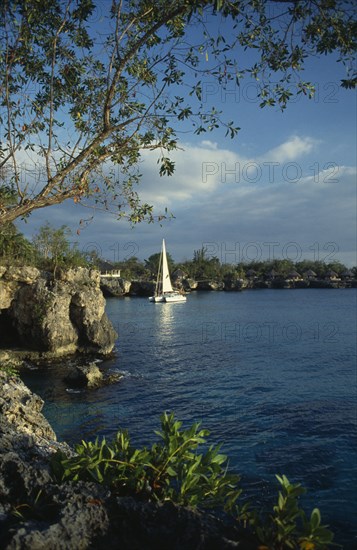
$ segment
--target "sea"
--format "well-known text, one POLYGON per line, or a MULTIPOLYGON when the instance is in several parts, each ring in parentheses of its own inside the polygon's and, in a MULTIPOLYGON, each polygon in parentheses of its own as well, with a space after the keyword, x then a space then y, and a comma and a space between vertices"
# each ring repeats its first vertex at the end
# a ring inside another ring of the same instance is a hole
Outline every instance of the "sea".
POLYGON ((58 438, 72 444, 99 436, 111 439, 120 428, 129 430, 133 446, 151 445, 157 438, 154 431, 160 428, 160 416, 164 411, 171 412, 188 427, 198 420, 210 433, 208 444, 222 443, 222 452, 228 456, 230 470, 240 474, 245 499, 251 500, 259 509, 270 510, 277 498, 278 485, 275 475, 285 474, 292 483, 299 483, 308 490, 301 503, 309 515, 314 507, 320 508, 323 524, 328 524, 335 534, 335 541, 347 550, 357 549, 357 464, 356 307, 357 289, 299 289, 269 290, 265 289, 239 292, 191 292, 186 303, 152 304, 145 298, 111 298, 107 300, 107 313, 118 333, 114 356, 97 364, 107 372, 120 372, 123 376, 119 383, 90 391, 77 391, 66 386, 61 365, 49 365, 46 369, 30 370, 24 374, 25 382, 45 400, 44 413, 57 433, 58 438))

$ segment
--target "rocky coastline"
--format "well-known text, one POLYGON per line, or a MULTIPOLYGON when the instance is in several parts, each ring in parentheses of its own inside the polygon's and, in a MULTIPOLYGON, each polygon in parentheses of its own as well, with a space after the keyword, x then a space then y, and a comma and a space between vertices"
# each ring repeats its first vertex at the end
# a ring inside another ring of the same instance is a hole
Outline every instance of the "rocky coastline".
MULTIPOLYGON (((213 291, 236 292, 248 290, 269 289, 336 289, 357 288, 357 279, 353 278, 340 278, 328 277, 324 278, 312 277, 304 277, 286 278, 279 276, 258 277, 254 276, 248 278, 228 277, 221 279, 210 279, 198 281, 182 275, 175 277, 175 272, 172 277, 174 286, 187 292, 198 291, 213 291)), ((107 275, 100 278, 100 286, 105 297, 147 297, 153 295, 155 288, 155 282, 144 280, 130 280, 115 276, 111 277, 107 275)))
POLYGON ((19 378, 7 373, 0 368, 0 549, 5 550, 100 550, 106 547, 127 550, 157 550, 157 548, 194 550, 235 549, 247 550, 257 548, 255 541, 237 528, 210 514, 178 506, 168 502, 157 503, 140 501, 132 497, 121 497, 112 493, 108 489, 93 482, 71 482, 55 483, 50 464, 51 456, 59 450, 68 455, 75 453, 67 444, 58 442, 55 433, 41 412, 43 401, 29 390, 19 378))

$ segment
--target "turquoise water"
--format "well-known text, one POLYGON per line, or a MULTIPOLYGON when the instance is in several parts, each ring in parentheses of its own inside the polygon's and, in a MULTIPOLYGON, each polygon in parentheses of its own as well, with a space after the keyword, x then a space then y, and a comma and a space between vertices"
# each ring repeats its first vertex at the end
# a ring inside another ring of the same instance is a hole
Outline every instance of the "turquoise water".
POLYGON ((91 392, 69 393, 58 369, 50 368, 49 377, 38 371, 31 371, 25 381, 46 399, 45 412, 60 438, 72 442, 98 435, 112 436, 119 427, 128 428, 136 445, 151 444, 162 410, 172 411, 187 425, 198 420, 211 432, 211 442, 223 442, 223 450, 230 458, 230 467, 242 475, 242 483, 248 495, 263 506, 269 506, 276 493, 275 474, 285 473, 291 481, 299 482, 309 490, 304 503, 308 510, 319 506, 323 520, 335 530, 337 540, 347 549, 355 548, 357 539, 356 511, 357 506, 356 371, 356 290, 267 290, 236 293, 192 293, 185 304, 153 304, 142 298, 108 299, 107 312, 119 334, 116 357, 101 364, 103 368, 122 371, 125 375, 119 384, 91 392))

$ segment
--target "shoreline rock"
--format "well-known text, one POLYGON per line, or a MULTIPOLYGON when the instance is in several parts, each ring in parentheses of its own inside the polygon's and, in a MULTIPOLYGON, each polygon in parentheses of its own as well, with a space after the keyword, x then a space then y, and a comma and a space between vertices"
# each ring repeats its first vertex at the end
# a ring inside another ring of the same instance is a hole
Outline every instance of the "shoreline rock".
POLYGON ((103 386, 119 382, 123 377, 123 375, 118 373, 112 373, 104 375, 103 373, 94 362, 84 365, 77 365, 70 367, 69 371, 64 380, 72 387, 77 388, 97 389, 103 386))
MULTIPOLYGON (((292 280, 281 277, 277 277, 273 279, 229 277, 222 279, 210 279, 199 281, 189 278, 182 278, 175 283, 174 286, 189 293, 193 291, 203 292, 205 291, 222 292, 240 292, 245 290, 268 289, 280 290, 281 289, 306 289, 310 288, 333 289, 357 288, 357 280, 342 281, 332 281, 324 279, 304 280, 292 280)), ((107 277, 101 280, 101 287, 104 294, 107 298, 116 297, 148 297, 154 294, 156 284, 152 281, 142 280, 134 280, 130 281, 118 278, 111 279, 107 277)))
POLYGON ((105 297, 121 297, 130 294, 132 282, 122 278, 114 277, 101 277, 100 282, 100 287, 105 297))
POLYGON ((77 354, 89 354, 108 355, 112 352, 117 335, 105 312, 105 299, 100 289, 100 272, 83 268, 64 270, 59 270, 56 280, 52 275, 30 267, 16 268, 2 266, 0 273, 0 328, 1 326, 0 343, 1 348, 13 349, 17 352, 29 355, 34 351, 41 358, 57 358, 77 354))

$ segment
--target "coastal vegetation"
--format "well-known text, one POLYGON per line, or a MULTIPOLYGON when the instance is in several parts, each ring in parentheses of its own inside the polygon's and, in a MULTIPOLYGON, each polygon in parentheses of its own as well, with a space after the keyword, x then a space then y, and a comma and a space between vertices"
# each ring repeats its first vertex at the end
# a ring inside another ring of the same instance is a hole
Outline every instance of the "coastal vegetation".
POLYGON ((47 221, 29 241, 16 227, 14 223, 10 223, 0 226, 0 263, 4 265, 30 265, 37 268, 50 271, 55 273, 59 267, 69 268, 89 266, 91 262, 87 259, 86 255, 80 252, 76 244, 71 243, 71 232, 68 226, 64 225, 58 228, 51 226, 47 221))
POLYGON ((136 449, 131 445, 128 431, 118 431, 112 443, 98 438, 93 442, 83 441, 75 446, 75 456, 68 457, 63 451, 58 451, 52 458, 51 464, 54 477, 60 483, 67 481, 93 481, 106 485, 119 496, 134 496, 140 500, 157 501, 170 501, 182 506, 188 506, 192 508, 222 510, 233 517, 238 524, 254 536, 256 540, 255 547, 278 550, 294 549, 309 550, 328 548, 333 539, 333 533, 325 526, 321 524, 321 516, 319 510, 314 508, 309 518, 300 506, 299 499, 306 491, 299 485, 290 483, 286 476, 276 476, 279 483, 278 501, 271 514, 263 514, 246 502, 241 503, 242 490, 239 485, 239 476, 229 472, 227 456, 220 452, 220 445, 207 447, 206 438, 209 434, 208 430, 201 429, 199 423, 194 423, 191 428, 181 429, 182 423, 171 414, 164 413, 161 417, 161 431, 154 432, 161 438, 149 448, 136 449))
MULTIPOLYGON (((122 279, 141 281, 154 281, 157 275, 160 253, 156 253, 143 260, 133 256, 121 262, 109 262, 97 255, 95 251, 88 251, 82 252, 75 241, 69 227, 65 225, 57 228, 46 222, 29 241, 16 227, 12 222, 0 228, 0 265, 30 265, 56 274, 57 268, 69 268, 86 267, 101 270, 105 266, 105 270, 120 270, 122 279)), ((211 281, 222 282, 232 280, 239 280, 264 281, 268 279, 274 279, 277 283, 292 277, 297 280, 306 278, 323 280, 328 278, 332 274, 336 278, 342 280, 357 280, 357 266, 349 268, 338 260, 327 262, 316 260, 303 259, 296 261, 285 259, 248 260, 235 263, 225 263, 220 261, 218 257, 209 254, 207 248, 203 247, 194 251, 192 259, 181 262, 175 262, 171 255, 167 254, 170 273, 198 281, 211 281)))
POLYGON ((21 380, 0 368, 0 503, 2 510, 0 517, 1 545, 6 550, 21 548, 88 548, 99 550, 106 547, 128 549, 184 548, 188 550, 238 547, 244 550, 323 550, 332 546, 333 534, 321 521, 321 515, 317 507, 307 516, 298 501, 305 491, 300 485, 293 484, 284 476, 277 476, 279 491, 277 503, 265 513, 247 504, 239 483, 239 477, 229 471, 227 458, 218 446, 207 446, 208 432, 196 423, 187 429, 171 414, 162 414, 158 440, 149 448, 134 448, 127 432, 120 430, 112 442, 103 439, 79 444, 73 449, 63 442, 56 441, 56 434, 42 413, 43 401, 29 390, 21 380))

